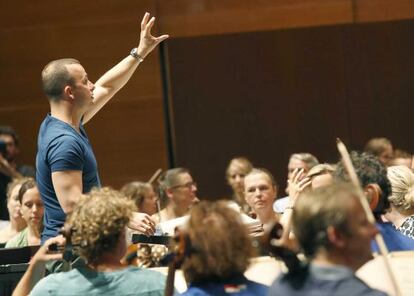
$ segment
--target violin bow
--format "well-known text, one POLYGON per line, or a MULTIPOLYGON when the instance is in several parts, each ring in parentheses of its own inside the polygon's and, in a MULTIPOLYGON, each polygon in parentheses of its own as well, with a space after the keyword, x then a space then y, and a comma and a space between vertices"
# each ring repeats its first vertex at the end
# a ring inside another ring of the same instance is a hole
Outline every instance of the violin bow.
MULTIPOLYGON (((342 161, 347 172, 350 178, 352 183, 356 188, 358 195, 359 200, 361 203, 366 215, 369 222, 375 225, 375 219, 371 209, 365 196, 351 160, 350 156, 346 147, 342 141, 337 137, 337 148, 342 158, 342 161)), ((401 296, 402 294, 399 286, 396 280, 395 274, 392 269, 388 256, 388 251, 383 238, 380 232, 378 232, 375 237, 375 240, 378 245, 380 254, 381 254, 384 261, 385 267, 392 284, 397 296, 401 296)))
MULTIPOLYGON (((159 179, 162 172, 162 170, 160 167, 152 176, 149 180, 148 183, 152 185, 153 183, 159 179)), ((161 217, 160 213, 161 209, 160 200, 160 196, 157 200, 156 204, 157 208, 158 218, 159 218, 159 222, 161 222, 161 217)))

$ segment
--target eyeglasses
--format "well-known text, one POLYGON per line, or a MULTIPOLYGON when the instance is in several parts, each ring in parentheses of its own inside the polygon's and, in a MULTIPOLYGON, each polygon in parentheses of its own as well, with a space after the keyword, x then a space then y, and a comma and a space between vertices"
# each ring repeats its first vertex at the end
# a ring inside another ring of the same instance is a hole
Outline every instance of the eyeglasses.
POLYGON ((197 183, 195 182, 190 182, 180 185, 178 185, 170 187, 171 189, 182 188, 187 188, 191 190, 193 186, 196 187, 197 187, 197 183))

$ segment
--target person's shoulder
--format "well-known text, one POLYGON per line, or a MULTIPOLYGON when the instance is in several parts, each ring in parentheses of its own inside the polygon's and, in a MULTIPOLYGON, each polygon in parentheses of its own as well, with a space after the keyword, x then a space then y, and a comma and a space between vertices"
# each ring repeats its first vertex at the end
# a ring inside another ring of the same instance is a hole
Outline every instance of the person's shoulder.
POLYGON ((27 238, 27 226, 26 228, 19 232, 8 241, 7 242, 5 246, 5 248, 17 248, 24 247, 28 245, 27 238))
POLYGON ((257 294, 260 295, 267 295, 267 293, 269 289, 269 287, 265 285, 254 281, 248 280, 247 283, 248 289, 251 290, 257 291, 259 293, 266 293, 264 294, 257 294))
POLYGON ((347 294, 345 295, 366 296, 384 296, 388 295, 384 292, 374 289, 370 287, 364 282, 360 279, 355 276, 351 277, 343 280, 338 286, 338 290, 342 292, 346 292, 347 294))
POLYGON ((147 269, 140 268, 132 266, 124 270, 127 273, 131 273, 138 274, 141 278, 145 277, 146 278, 147 277, 151 279, 163 280, 167 277, 165 275, 158 271, 147 269))
POLYGON ((207 293, 201 289, 197 287, 189 287, 187 290, 182 293, 181 293, 176 296, 209 296, 211 295, 207 293))
POLYGON ((136 286, 139 287, 140 291, 144 292, 155 291, 163 291, 165 286, 166 280, 166 276, 160 272, 152 270, 147 269, 143 269, 136 267, 128 267, 122 271, 121 277, 124 278, 125 282, 131 283, 135 283, 136 286))
POLYGON ((55 291, 64 283, 66 279, 65 278, 66 272, 60 272, 62 273, 50 274, 43 278, 35 285, 30 294, 30 296, 39 296, 48 295, 50 292, 55 291))

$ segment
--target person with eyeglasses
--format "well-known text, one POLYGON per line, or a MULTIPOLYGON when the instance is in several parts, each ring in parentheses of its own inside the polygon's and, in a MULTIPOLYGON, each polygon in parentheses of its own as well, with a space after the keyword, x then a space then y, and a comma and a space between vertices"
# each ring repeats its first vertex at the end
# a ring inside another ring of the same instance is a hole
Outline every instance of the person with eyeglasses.
POLYGON ((163 222, 181 217, 187 214, 192 205, 199 201, 196 194, 197 192, 197 185, 194 181, 188 169, 182 168, 176 168, 166 171, 161 178, 159 187, 161 200, 165 207, 158 213, 151 217, 157 222, 163 222))

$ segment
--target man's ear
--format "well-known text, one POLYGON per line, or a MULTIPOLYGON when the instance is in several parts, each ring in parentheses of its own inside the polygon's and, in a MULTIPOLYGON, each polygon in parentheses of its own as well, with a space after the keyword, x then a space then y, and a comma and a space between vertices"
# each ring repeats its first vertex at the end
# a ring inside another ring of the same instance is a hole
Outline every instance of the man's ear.
POLYGON ((346 245, 346 241, 344 239, 344 234, 343 234, 332 226, 329 226, 327 229, 326 233, 328 241, 334 246, 337 248, 342 248, 346 245))
POLYGON ((374 183, 370 183, 364 187, 364 192, 368 200, 371 210, 375 210, 378 205, 379 201, 382 191, 378 184, 374 183))
POLYGON ((169 188, 168 187, 165 191, 166 195, 169 199, 171 199, 173 195, 173 189, 169 188))
POLYGON ((67 85, 66 85, 63 90, 64 97, 65 97, 69 99, 71 100, 69 101, 73 101, 74 100, 74 96, 73 91, 71 86, 67 85))

